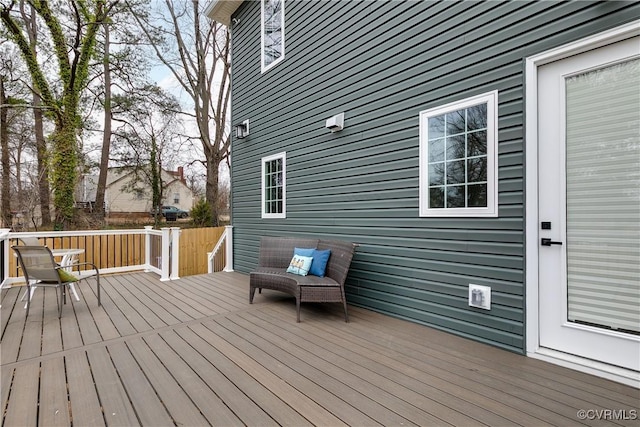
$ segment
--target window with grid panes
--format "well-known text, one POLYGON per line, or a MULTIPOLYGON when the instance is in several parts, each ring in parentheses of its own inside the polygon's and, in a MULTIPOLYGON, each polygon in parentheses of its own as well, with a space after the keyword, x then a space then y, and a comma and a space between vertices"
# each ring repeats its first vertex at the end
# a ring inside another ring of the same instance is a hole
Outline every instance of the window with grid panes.
POLYGON ((262 159, 262 218, 286 218, 286 153, 280 153, 275 155, 266 157, 262 159))
POLYGON ((497 92, 492 92, 439 107, 420 112, 420 216, 497 216, 497 163, 496 159, 497 131, 497 92))
POLYGON ((261 69, 263 73, 284 59, 285 49, 285 41, 284 37, 285 25, 284 0, 261 0, 261 69))

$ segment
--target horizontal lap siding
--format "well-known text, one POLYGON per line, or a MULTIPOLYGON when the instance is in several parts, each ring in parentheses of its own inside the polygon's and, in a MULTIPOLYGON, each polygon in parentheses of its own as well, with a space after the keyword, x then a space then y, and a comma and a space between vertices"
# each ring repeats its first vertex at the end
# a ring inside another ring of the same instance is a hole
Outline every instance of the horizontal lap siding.
POLYGON ((620 25, 637 16, 638 6, 631 2, 538 2, 286 1, 286 51, 284 61, 265 73, 260 73, 260 2, 245 2, 234 16, 240 20, 233 28, 233 123, 250 119, 250 137, 234 141, 232 152, 232 204, 235 270, 249 272, 256 264, 260 235, 299 235, 347 239, 359 244, 347 282, 348 302, 425 324, 518 352, 524 352, 524 58, 571 41, 620 25), (499 188, 499 218, 422 218, 418 217, 419 133, 418 112, 491 90, 499 90, 499 188), (260 219, 260 158, 283 151, 287 151, 287 219, 260 219), (467 304, 469 283, 492 286, 492 311, 470 309, 467 304), (345 129, 333 135, 324 126, 327 118, 344 111, 345 129))

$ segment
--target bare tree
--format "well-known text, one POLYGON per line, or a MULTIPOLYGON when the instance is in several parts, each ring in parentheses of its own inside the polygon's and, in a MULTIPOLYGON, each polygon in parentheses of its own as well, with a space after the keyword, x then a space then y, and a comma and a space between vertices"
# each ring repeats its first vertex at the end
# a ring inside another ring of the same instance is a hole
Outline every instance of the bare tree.
POLYGON ((2 151, 1 155, 2 175, 1 198, 2 210, 1 215, 2 227, 8 227, 11 223, 10 175, 9 174, 10 164, 9 157, 8 134, 7 128, 8 124, 8 109, 5 107, 7 103, 7 96, 5 95, 4 82, 6 78, 4 74, 0 73, 0 146, 2 151))
POLYGON ((162 180, 162 169, 171 163, 165 159, 177 158, 180 150, 182 126, 176 112, 179 108, 178 101, 172 96, 156 86, 146 86, 142 88, 133 88, 129 93, 113 96, 113 119, 119 126, 112 131, 115 137, 112 158, 114 162, 133 174, 134 178, 128 191, 145 194, 151 189, 152 206, 157 224, 165 186, 162 180))
MULTIPOLYGON (((132 15, 145 13, 148 3, 143 0, 130 0, 129 4, 114 8, 109 20, 103 24, 102 38, 98 40, 97 52, 101 60, 101 73, 96 80, 101 81, 97 89, 91 89, 94 93, 94 100, 101 102, 104 113, 101 152, 95 202, 94 216, 101 221, 104 217, 105 196, 109 164, 112 135, 112 93, 123 93, 128 92, 133 88, 141 88, 149 85, 147 81, 148 71, 150 67, 146 51, 140 47, 142 41, 140 35, 130 31, 130 27, 135 27, 135 21, 132 15)), ((94 71, 100 70, 97 66, 94 71)))
POLYGON ((220 188, 219 169, 222 162, 229 161, 230 133, 226 126, 230 92, 230 41, 227 28, 214 21, 207 20, 203 13, 204 6, 198 0, 180 1, 165 0, 165 8, 153 23, 147 16, 135 15, 140 27, 153 47, 157 57, 171 72, 173 76, 193 102, 193 113, 183 113, 191 116, 195 120, 198 131, 196 138, 200 140, 205 158, 203 162, 206 169, 206 199, 211 209, 213 226, 219 225, 219 196, 220 188), (166 14, 170 19, 162 19, 166 14))
POLYGON ((0 50, 0 145, 2 149, 1 159, 2 171, 1 197, 0 201, 2 206, 1 213, 3 226, 11 227, 13 212, 21 209, 21 194, 16 191, 16 182, 19 189, 21 171, 20 158, 23 148, 27 143, 24 135, 33 133, 32 122, 29 126, 29 130, 25 132, 25 116, 29 110, 27 102, 28 90, 24 82, 18 77, 24 73, 18 53, 6 43, 0 50))
MULTIPOLYGON (((48 177, 47 146, 44 134, 44 117, 42 107, 42 101, 37 91, 32 91, 34 124, 34 132, 36 147, 38 178, 38 192, 40 204, 41 220, 41 225, 47 227, 51 225, 50 198, 50 189, 48 177)), ((26 32, 29 39, 30 48, 36 57, 38 55, 37 46, 38 34, 38 30, 35 10, 31 6, 28 14, 25 10, 25 4, 21 1, 20 9, 26 32)))

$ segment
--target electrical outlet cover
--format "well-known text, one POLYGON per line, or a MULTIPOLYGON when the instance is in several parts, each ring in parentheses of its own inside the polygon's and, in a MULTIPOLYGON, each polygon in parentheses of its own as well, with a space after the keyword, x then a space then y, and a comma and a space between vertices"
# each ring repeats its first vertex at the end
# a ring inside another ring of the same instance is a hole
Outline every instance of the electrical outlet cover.
POLYGON ((491 309, 491 288, 488 286, 469 284, 469 291, 468 302, 469 306, 489 310, 491 309))

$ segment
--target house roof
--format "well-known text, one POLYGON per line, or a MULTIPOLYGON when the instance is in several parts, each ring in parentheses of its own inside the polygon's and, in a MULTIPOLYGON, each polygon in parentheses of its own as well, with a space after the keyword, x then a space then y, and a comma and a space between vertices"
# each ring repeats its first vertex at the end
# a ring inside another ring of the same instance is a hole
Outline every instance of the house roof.
POLYGON ((204 12, 206 16, 213 20, 230 27, 231 20, 231 16, 237 9, 241 4, 244 0, 212 0, 210 4, 206 7, 204 12))

